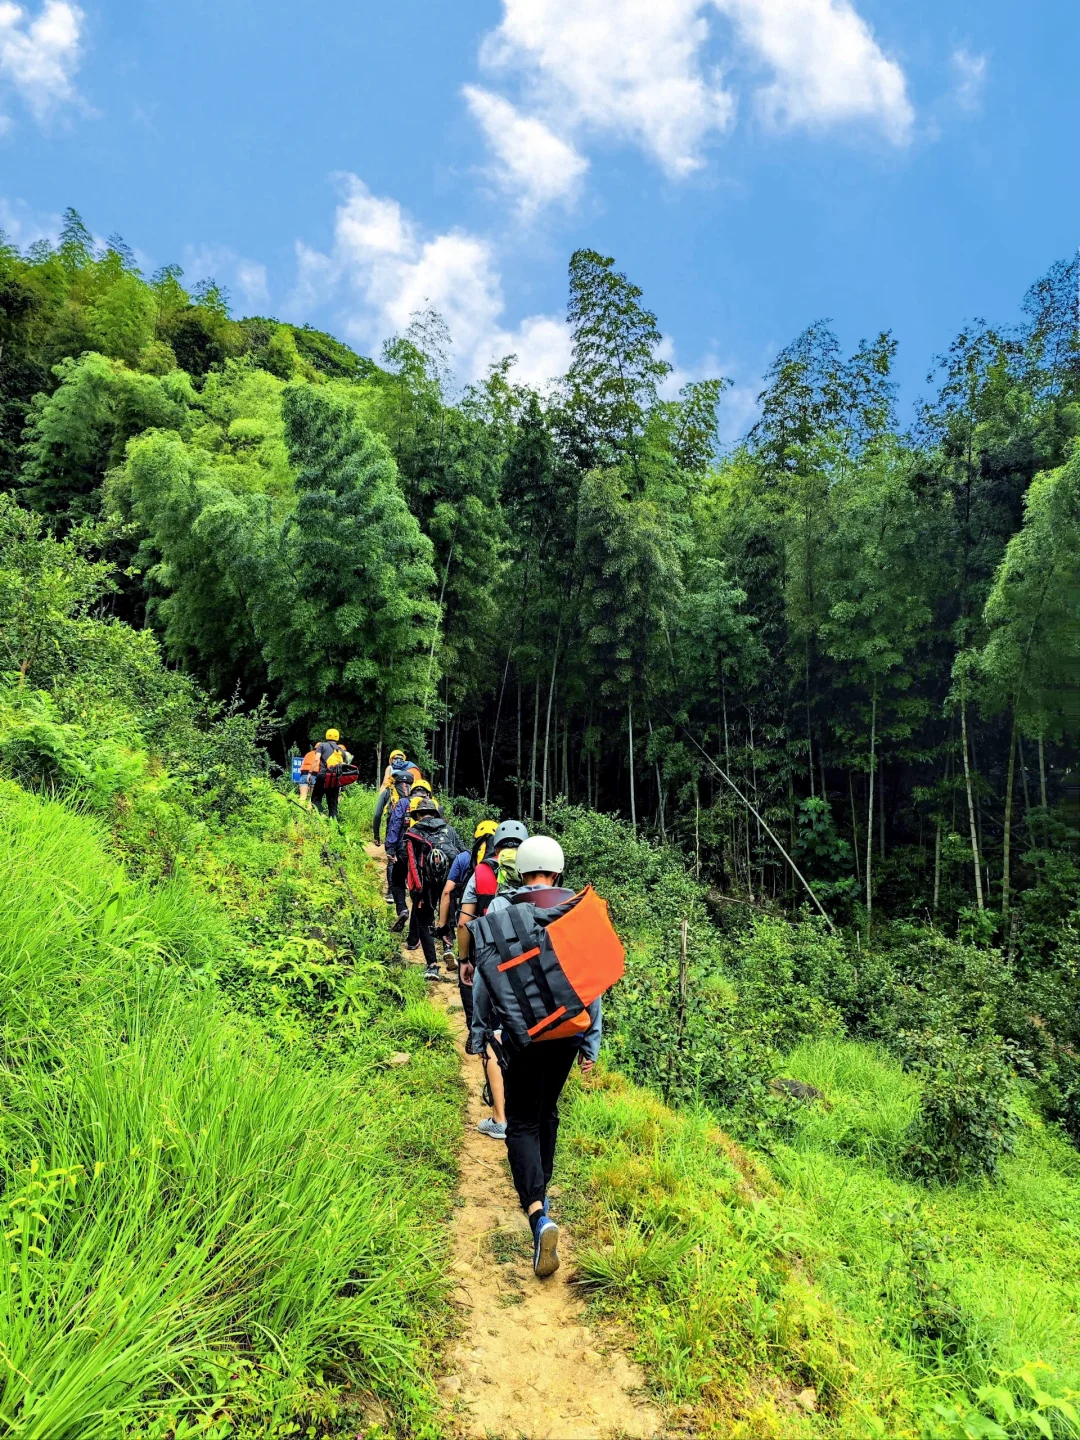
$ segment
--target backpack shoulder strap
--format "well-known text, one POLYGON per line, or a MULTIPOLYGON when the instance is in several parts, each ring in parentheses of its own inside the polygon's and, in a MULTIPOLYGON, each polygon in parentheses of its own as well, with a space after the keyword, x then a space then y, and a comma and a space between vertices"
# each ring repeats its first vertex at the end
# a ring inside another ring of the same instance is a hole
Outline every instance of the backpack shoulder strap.
POLYGON ((527 914, 520 904, 511 903, 506 910, 495 912, 499 915, 506 914, 523 951, 536 947, 536 940, 534 928, 530 926, 527 914))

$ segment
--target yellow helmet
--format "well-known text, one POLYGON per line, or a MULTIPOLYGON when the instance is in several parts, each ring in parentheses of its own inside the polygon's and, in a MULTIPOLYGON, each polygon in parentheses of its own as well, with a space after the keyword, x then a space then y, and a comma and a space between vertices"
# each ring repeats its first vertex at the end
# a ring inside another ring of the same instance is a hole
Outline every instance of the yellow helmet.
POLYGON ((413 782, 412 787, 412 792, 423 792, 430 796, 434 795, 431 785, 427 780, 420 778, 413 782))
POLYGON ((498 823, 493 820, 483 820, 478 823, 474 831, 474 839, 479 839, 493 835, 498 827, 498 823))
POLYGON ((396 749, 391 751, 388 758, 391 763, 396 759, 407 759, 406 752, 400 749, 396 749))
POLYGON ((331 728, 326 731, 325 738, 326 740, 336 742, 340 740, 340 734, 337 729, 331 728))

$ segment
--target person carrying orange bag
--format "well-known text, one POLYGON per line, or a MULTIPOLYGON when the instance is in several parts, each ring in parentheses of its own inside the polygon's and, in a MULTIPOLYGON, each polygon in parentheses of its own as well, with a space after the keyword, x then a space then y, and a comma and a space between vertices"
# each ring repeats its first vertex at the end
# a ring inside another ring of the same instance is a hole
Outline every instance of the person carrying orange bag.
POLYGON ((550 1217, 547 1195, 552 1175, 558 1128, 558 1100, 575 1061, 587 1075, 598 1056, 602 1030, 602 994, 622 976, 626 954, 609 918, 606 903, 588 886, 578 894, 557 884, 565 864, 561 847, 552 837, 534 836, 519 845, 516 863, 523 885, 511 895, 495 897, 484 916, 468 923, 474 967, 473 1049, 494 1052, 504 1074, 507 1151, 515 1187, 533 1233, 535 1275, 544 1279, 557 1270, 559 1227, 550 1217))

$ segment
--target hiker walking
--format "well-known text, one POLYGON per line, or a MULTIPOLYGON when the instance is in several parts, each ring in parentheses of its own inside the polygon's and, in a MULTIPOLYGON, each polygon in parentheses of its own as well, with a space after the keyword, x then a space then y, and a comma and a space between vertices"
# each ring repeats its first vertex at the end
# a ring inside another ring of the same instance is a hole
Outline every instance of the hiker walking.
POLYGON ((386 828, 385 849, 388 859, 388 876, 389 892, 397 915, 390 929, 395 932, 401 932, 409 921, 407 856, 404 840, 410 821, 410 807, 421 795, 433 800, 431 784, 422 778, 413 781, 409 793, 404 794, 393 806, 386 828))
MULTIPOLYGON (((382 819, 386 812, 388 840, 390 819, 394 809, 402 799, 406 799, 411 795, 413 784, 421 778, 416 766, 410 765, 403 751, 397 750, 392 753, 377 800, 373 820, 373 836, 375 845, 381 845, 382 819)), ((386 904, 395 905, 395 891, 394 869, 399 863, 391 853, 389 843, 386 848, 386 904)), ((397 887, 401 892, 404 905, 405 878, 402 872, 398 877, 397 887)))
POLYGON ((558 1100, 574 1063, 588 1074, 599 1053, 602 1024, 601 994, 622 975, 624 951, 601 899, 588 887, 579 894, 557 886, 565 863, 562 848, 552 837, 534 836, 518 846, 517 865, 523 883, 511 896, 495 896, 484 917, 469 924, 475 962, 473 1043, 493 1050, 504 1072, 508 1158, 519 1200, 533 1230, 533 1272, 542 1279, 557 1271, 559 1228, 549 1214, 548 1190, 552 1175, 559 1121, 558 1100))
MULTIPOLYGON (((463 901, 464 891, 477 866, 493 848, 492 838, 498 830, 498 821, 486 819, 479 822, 474 829, 474 842, 471 850, 463 850, 454 860, 440 900, 436 938, 442 941, 444 948, 444 962, 452 951, 463 901)), ((467 1025, 471 1023, 471 978, 468 987, 462 983, 459 976, 467 1025)))
POLYGON ((330 728, 325 733, 325 738, 314 747, 314 753, 318 758, 312 795, 312 801, 316 810, 321 814, 325 798, 328 818, 337 822, 341 775, 334 773, 350 763, 352 758, 340 741, 340 733, 336 728, 330 728))
POLYGON ((501 823, 492 834, 490 851, 479 859, 464 887, 457 930, 459 990, 469 1030, 466 1051, 480 1056, 493 1113, 479 1122, 478 1130, 492 1139, 506 1140, 506 1121, 502 1071, 493 1055, 488 1054, 483 1046, 474 1044, 472 1033, 474 992, 474 967, 471 961, 470 921, 486 914, 492 902, 501 891, 517 889, 518 873, 515 863, 518 848, 528 837, 528 828, 520 821, 508 820, 501 823))
POLYGON ((309 751, 302 758, 300 768, 299 798, 302 806, 306 809, 311 809, 311 800, 322 761, 316 742, 312 741, 309 751))
POLYGON ((406 752, 400 749, 396 749, 390 752, 387 765, 384 770, 381 788, 386 789, 391 786, 395 777, 407 777, 411 784, 421 778, 421 770, 416 764, 408 760, 406 752))
POLYGON ((456 832, 443 818, 434 800, 421 793, 417 798, 404 839, 407 868, 407 883, 412 906, 408 949, 420 944, 425 960, 425 978, 434 981, 443 979, 452 984, 453 976, 440 974, 433 929, 438 905, 453 861, 463 848, 456 832))

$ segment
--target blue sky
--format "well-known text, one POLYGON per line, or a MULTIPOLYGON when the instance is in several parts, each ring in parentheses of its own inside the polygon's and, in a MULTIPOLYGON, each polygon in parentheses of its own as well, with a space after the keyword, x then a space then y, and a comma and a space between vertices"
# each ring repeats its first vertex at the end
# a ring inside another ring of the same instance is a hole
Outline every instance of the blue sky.
POLYGON ((918 394, 930 359, 971 315, 1009 322, 1029 282, 1080 241, 1080 188, 1077 184, 1075 55, 1080 52, 1080 7, 1070 0, 1016 4, 865 0, 496 0, 380 5, 236 0, 79 4, 66 0, 0 0, 0 224, 18 244, 55 230, 60 210, 74 204, 96 234, 121 233, 148 268, 175 259, 192 280, 211 273, 230 289, 237 313, 270 313, 327 327, 371 354, 427 300, 448 315, 462 380, 512 349, 526 378, 539 382, 565 362, 565 261, 579 244, 613 253, 657 313, 678 378, 721 372, 734 380, 723 423, 732 435, 748 422, 760 375, 778 349, 815 318, 831 316, 846 347, 885 327, 900 340, 898 375, 906 403, 918 394))

